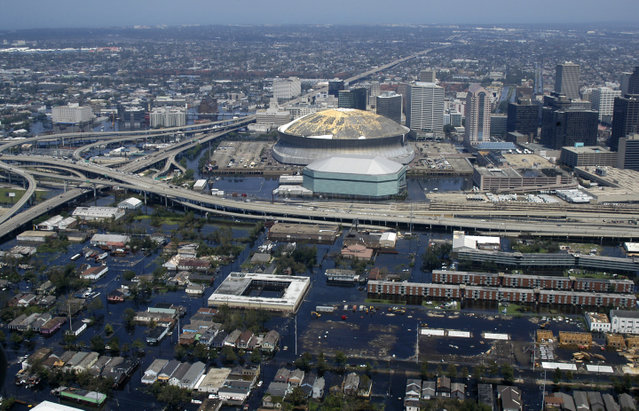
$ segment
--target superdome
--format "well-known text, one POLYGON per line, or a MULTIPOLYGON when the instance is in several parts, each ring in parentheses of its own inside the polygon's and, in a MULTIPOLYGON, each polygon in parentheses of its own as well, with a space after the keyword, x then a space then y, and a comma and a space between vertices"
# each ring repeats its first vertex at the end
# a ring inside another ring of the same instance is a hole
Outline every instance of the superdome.
POLYGON ((414 157, 414 149, 405 142, 405 136, 410 130, 386 117, 362 110, 341 108, 324 110, 304 116, 278 128, 279 140, 273 148, 273 157, 283 163, 291 164, 306 165, 316 160, 332 156, 349 155, 381 156, 405 164, 409 163, 414 157))

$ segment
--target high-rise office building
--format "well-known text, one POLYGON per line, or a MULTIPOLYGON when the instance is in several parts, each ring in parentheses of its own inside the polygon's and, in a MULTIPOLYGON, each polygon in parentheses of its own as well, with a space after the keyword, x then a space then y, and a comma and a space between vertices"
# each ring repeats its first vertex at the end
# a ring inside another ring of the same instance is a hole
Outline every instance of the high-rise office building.
POLYGON ((599 121, 601 122, 610 123, 612 119, 615 96, 618 97, 622 94, 620 90, 614 90, 608 87, 599 87, 592 90, 591 103, 591 109, 599 112, 599 121))
POLYGON ((435 137, 443 136, 444 95, 444 89, 432 82, 417 82, 410 85, 408 89, 408 94, 406 114, 408 128, 422 133, 431 134, 435 137))
POLYGON ((338 108, 352 108, 362 110, 366 110, 367 106, 368 96, 368 89, 361 87, 363 88, 356 88, 348 90, 340 90, 338 94, 338 108))
POLYGON ((393 120, 398 123, 401 123, 402 105, 402 96, 398 94, 390 92, 386 92, 376 97, 376 113, 383 116, 393 120))
POLYGON ((301 82, 299 78, 295 77, 290 77, 288 78, 275 78, 272 85, 273 87, 273 97, 279 101, 288 100, 301 94, 301 82))
POLYGON ((535 63, 534 84, 534 94, 538 95, 542 95, 544 91, 543 76, 543 64, 535 63))
POLYGON ((507 132, 507 115, 503 114, 490 114, 490 135, 498 137, 505 137, 507 132))
POLYGON ((639 134, 630 134, 620 138, 618 143, 617 164, 617 168, 634 170, 639 171, 639 134))
POLYGON ((432 69, 425 69, 420 71, 419 76, 419 81, 422 82, 430 82, 435 83, 436 81, 436 71, 432 69))
POLYGON ((555 92, 559 94, 563 94, 570 99, 579 99, 580 66, 571 62, 564 62, 566 63, 556 65, 555 92))
POLYGON ((621 96, 624 96, 628 94, 629 83, 631 75, 634 73, 630 72, 623 72, 621 73, 620 84, 621 96))
POLYGON ((369 96, 373 99, 381 94, 381 86, 379 81, 372 81, 369 86, 369 96))
POLYGON ((618 150, 619 139, 627 136, 631 134, 639 133, 639 96, 628 95, 625 97, 617 97, 614 101, 612 125, 612 132, 609 144, 612 150, 618 150))
POLYGON ((490 114, 491 110, 489 94, 485 89, 478 84, 472 84, 469 89, 466 97, 465 114, 466 121, 465 126, 465 144, 474 144, 490 140, 490 114))
POLYGON ((345 86, 344 85, 344 80, 335 79, 333 80, 329 80, 328 85, 328 94, 337 97, 340 90, 344 90, 345 86))
POLYGON ((507 115, 507 132, 518 132, 532 138, 536 137, 538 132, 540 112, 540 108, 539 104, 533 103, 529 100, 522 100, 515 103, 509 103, 507 115))
POLYGON ((637 66, 629 77, 628 80, 628 85, 626 93, 628 95, 639 95, 639 66, 637 66))
POLYGON ((571 105, 570 99, 565 96, 554 93, 552 96, 545 96, 542 111, 542 116, 541 139, 542 144, 550 148, 558 149, 564 146, 572 146, 576 143, 582 143, 587 146, 596 145, 597 141, 598 121, 598 112, 575 107, 571 105))

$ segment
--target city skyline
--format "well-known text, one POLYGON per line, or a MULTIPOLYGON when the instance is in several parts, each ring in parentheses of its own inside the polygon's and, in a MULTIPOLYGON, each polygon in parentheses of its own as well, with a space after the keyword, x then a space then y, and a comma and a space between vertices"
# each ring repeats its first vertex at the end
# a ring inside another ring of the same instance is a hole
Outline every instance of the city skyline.
POLYGON ((520 4, 503 0, 490 0, 483 2, 460 0, 452 14, 449 4, 441 0, 424 3, 411 0, 403 0, 391 10, 379 0, 364 2, 360 0, 345 3, 332 0, 324 3, 322 8, 301 5, 290 0, 278 0, 268 3, 245 0, 244 3, 213 4, 202 0, 192 0, 188 4, 165 1, 140 1, 133 3, 117 0, 102 8, 86 7, 86 3, 75 0, 66 0, 63 4, 38 0, 23 2, 9 0, 4 2, 0 25, 5 30, 52 28, 84 28, 147 25, 155 26, 160 25, 257 24, 530 24, 632 22, 623 17, 639 14, 639 3, 632 0, 612 0, 608 2, 567 0, 559 3, 543 0, 523 12, 520 4), (623 10, 623 13, 610 13, 609 10, 623 10))

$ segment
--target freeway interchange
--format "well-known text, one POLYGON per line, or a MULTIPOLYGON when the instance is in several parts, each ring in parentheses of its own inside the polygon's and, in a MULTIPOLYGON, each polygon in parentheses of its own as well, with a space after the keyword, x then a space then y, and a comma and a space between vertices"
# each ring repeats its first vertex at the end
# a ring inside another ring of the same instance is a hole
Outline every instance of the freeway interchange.
MULTIPOLYGON (((622 209, 611 207, 557 207, 544 206, 519 208, 509 207, 499 210, 477 207, 464 210, 446 210, 441 207, 432 207, 427 203, 387 202, 373 203, 356 203, 341 201, 313 201, 295 202, 245 201, 214 196, 171 185, 165 182, 139 176, 135 172, 175 155, 175 150, 184 150, 191 146, 193 142, 176 149, 167 149, 161 154, 156 152, 148 159, 130 163, 120 169, 114 169, 82 161, 63 160, 44 156, 3 155, 3 161, 15 164, 11 169, 28 174, 27 168, 35 166, 64 168, 76 171, 75 175, 51 173, 32 173, 31 177, 54 179, 80 186, 6 220, 0 227, 3 233, 16 228, 50 209, 70 200, 95 187, 115 186, 163 198, 166 204, 175 203, 204 212, 226 215, 234 218, 275 219, 300 222, 304 221, 349 223, 356 219, 359 223, 383 226, 417 226, 450 229, 459 228, 510 234, 519 233, 544 236, 561 236, 575 238, 636 238, 638 230, 632 223, 611 226, 605 220, 612 218, 632 220, 637 218, 637 211, 632 207, 622 209), (91 177, 80 177, 77 173, 91 177)), ((205 138, 219 138, 224 132, 211 134, 205 138)))

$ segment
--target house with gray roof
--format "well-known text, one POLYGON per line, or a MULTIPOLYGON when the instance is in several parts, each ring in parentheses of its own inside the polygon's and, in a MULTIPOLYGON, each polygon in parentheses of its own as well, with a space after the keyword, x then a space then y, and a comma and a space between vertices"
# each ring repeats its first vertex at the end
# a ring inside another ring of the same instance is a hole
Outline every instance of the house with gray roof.
POLYGON ((602 398, 604 402, 605 408, 606 406, 606 411, 619 411, 622 409, 611 394, 606 393, 602 395, 602 398))
POLYGON ((169 361, 158 375, 157 379, 161 381, 167 381, 172 377, 176 370, 180 365, 181 363, 178 361, 174 359, 169 361))
POLYGON ((588 400, 587 393, 583 391, 575 391, 573 392, 573 396, 575 403, 576 411, 590 411, 590 408, 588 400))
POLYGON ((623 393, 619 395, 619 403, 622 411, 635 411, 637 410, 636 403, 633 397, 626 393, 623 393))
POLYGON ((169 361, 165 359, 156 358, 149 366, 145 371, 143 377, 142 375, 141 382, 144 384, 152 384, 158 379, 158 375, 168 363, 169 361))
POLYGON ((206 369, 206 365, 198 360, 190 367, 184 376, 180 381, 178 385, 181 388, 192 390, 200 378, 204 373, 206 369))
POLYGON ((188 371, 191 367, 191 364, 186 362, 180 364, 171 377, 168 381, 169 385, 179 386, 180 381, 182 380, 188 371))
POLYGON ((523 403, 521 397, 521 393, 517 387, 500 385, 497 388, 498 399, 500 400, 501 406, 502 411, 522 411, 523 407, 523 403))

